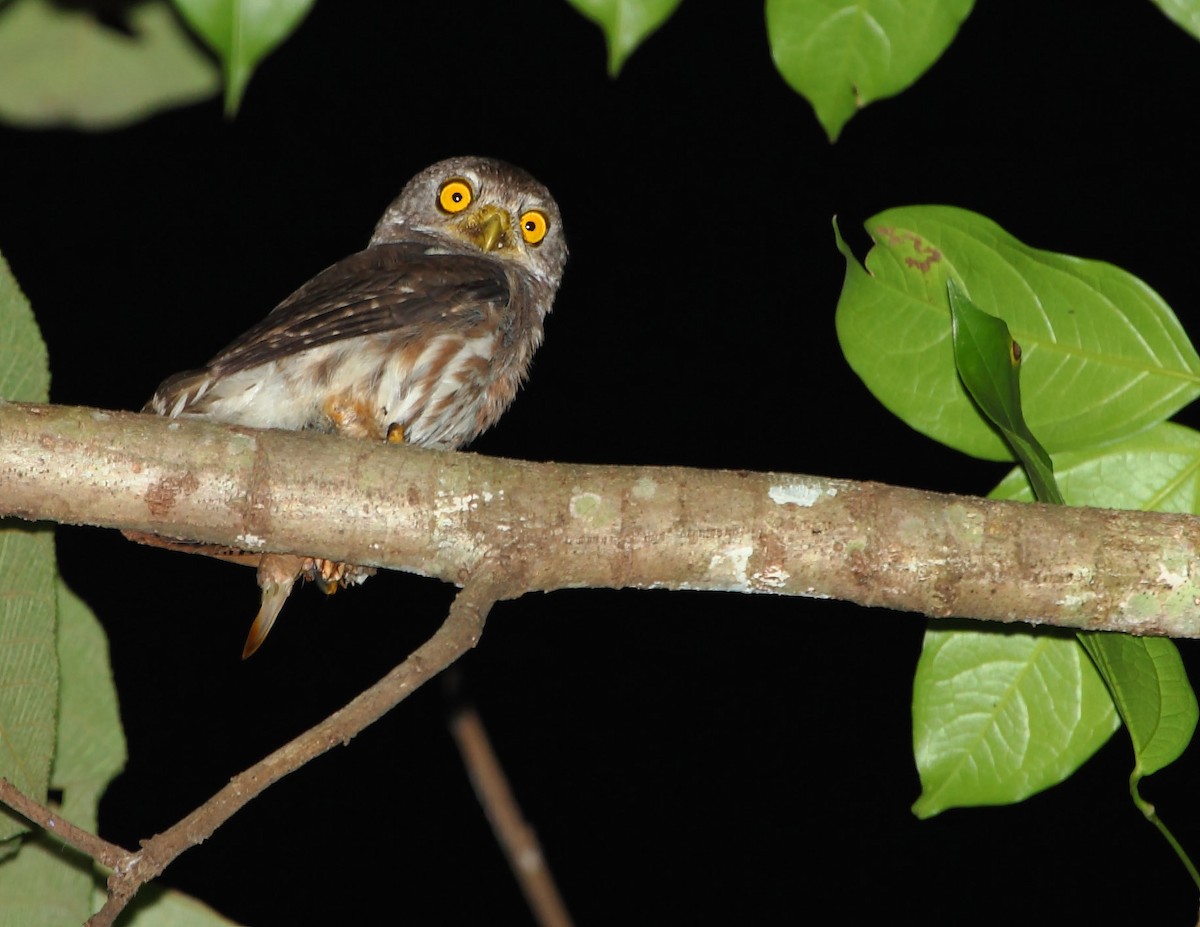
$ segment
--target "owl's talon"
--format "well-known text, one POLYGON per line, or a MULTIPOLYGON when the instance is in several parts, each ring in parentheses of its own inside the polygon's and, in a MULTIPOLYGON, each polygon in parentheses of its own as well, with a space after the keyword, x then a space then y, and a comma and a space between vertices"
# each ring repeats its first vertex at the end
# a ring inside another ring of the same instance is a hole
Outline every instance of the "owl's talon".
POLYGON ((343 587, 360 584, 368 577, 375 573, 375 569, 352 564, 324 559, 313 560, 311 570, 306 573, 306 578, 315 581, 323 592, 330 595, 343 587))
POLYGON ((322 405, 322 412, 332 425, 335 433, 356 438, 382 438, 376 414, 368 402, 350 395, 335 395, 326 399, 322 405))
POLYGON ((404 427, 399 422, 394 422, 388 426, 386 434, 386 442, 393 444, 404 444, 406 439, 404 427))

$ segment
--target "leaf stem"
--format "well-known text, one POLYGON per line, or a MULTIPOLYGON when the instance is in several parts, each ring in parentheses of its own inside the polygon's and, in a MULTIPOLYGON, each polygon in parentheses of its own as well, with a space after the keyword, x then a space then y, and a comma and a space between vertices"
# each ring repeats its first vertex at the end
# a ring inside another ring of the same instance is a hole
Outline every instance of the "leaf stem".
POLYGON ((1141 778, 1140 772, 1136 769, 1130 778, 1130 792, 1133 802, 1143 814, 1158 830, 1171 847, 1186 869, 1196 887, 1200 890, 1200 874, 1186 852, 1163 821, 1158 816, 1154 805, 1141 797, 1138 788, 1138 784, 1141 778))

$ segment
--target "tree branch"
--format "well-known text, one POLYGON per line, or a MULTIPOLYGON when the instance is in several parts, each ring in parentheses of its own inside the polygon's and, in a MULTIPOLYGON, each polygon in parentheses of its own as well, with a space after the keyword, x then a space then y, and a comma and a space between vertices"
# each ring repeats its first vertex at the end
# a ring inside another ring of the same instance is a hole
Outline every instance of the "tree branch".
POLYGON ((484 563, 524 577, 523 586, 508 593, 576 587, 704 589, 834 598, 938 617, 952 616, 1181 637, 1200 637, 1200 580, 1191 567, 1200 557, 1200 522, 1190 516, 1007 503, 801 475, 530 463, 382 445, 308 433, 273 432, 67 407, 0 404, 0 515, 108 526, 257 551, 295 552, 358 564, 406 570, 460 584, 484 563))
POLYGON ((446 620, 433 636, 384 678, 349 702, 346 706, 237 776, 205 803, 165 831, 143 842, 141 851, 126 855, 114 865, 108 884, 109 896, 103 907, 87 923, 89 927, 109 927, 145 883, 158 876, 179 854, 207 839, 227 819, 281 778, 337 745, 343 745, 476 645, 491 606, 506 595, 506 587, 493 572, 487 571, 467 582, 450 607, 446 620))
POLYGON ((6 778, 0 777, 0 802, 62 841, 106 867, 113 868, 131 855, 128 851, 101 838, 75 825, 50 808, 24 794, 6 778))
POLYGON ((460 707, 451 718, 450 728, 477 797, 492 827, 493 832, 526 899, 538 927, 571 927, 572 921, 558 890, 536 834, 523 815, 477 711, 472 707, 460 707))

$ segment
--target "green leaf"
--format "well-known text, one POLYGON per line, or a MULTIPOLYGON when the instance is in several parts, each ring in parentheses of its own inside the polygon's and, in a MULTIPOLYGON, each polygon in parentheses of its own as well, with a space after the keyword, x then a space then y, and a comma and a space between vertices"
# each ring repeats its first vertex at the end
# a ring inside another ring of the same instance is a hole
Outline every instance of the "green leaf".
MULTIPOLYGON (((1200 432, 1168 421, 1126 439, 1099 447, 1058 454, 1055 459, 1056 480, 1068 505, 1122 509, 1200 514, 1200 432)), ((990 498, 1032 501, 1034 497, 1022 469, 1013 469, 990 494, 990 498)))
POLYGON ((230 117, 236 113, 251 75, 262 59, 282 43, 296 28, 312 6, 314 0, 173 0, 174 4, 190 27, 215 51, 221 61, 225 78, 225 111, 230 117))
POLYGON ((1051 633, 991 632, 949 628, 941 621, 937 630, 928 630, 915 677, 913 709, 914 750, 923 791, 912 809, 922 819, 952 807, 1013 803, 1065 779, 1107 741, 1118 725, 1117 714, 1095 668, 1072 636, 1051 633))
MULTIPOLYGON (((52 532, 16 520, 0 519, 0 681, 0 773, 25 793, 44 800, 47 793, 55 740, 58 693, 58 665, 55 650, 55 574, 52 532)), ((0 255, 0 397, 14 401, 47 401, 49 382, 46 352, 28 303, 0 255)), ((28 829, 22 819, 0 809, 0 841, 6 841, 28 829)))
POLYGON ((633 51, 667 20, 679 5, 680 0, 568 0, 579 12, 600 26, 605 36, 609 54, 608 70, 614 78, 633 51))
POLYGON ((1171 309, 1139 278, 1108 264, 1038 250, 1023 244, 985 217, 953 207, 925 206, 888 210, 866 224, 875 242, 863 269, 838 235, 837 245, 847 259, 847 272, 836 319, 840 344, 850 365, 882 403, 912 427, 962 452, 988 459, 1011 459, 1013 454, 971 401, 959 378, 953 360, 947 281, 955 278, 978 308, 1004 320, 1023 351, 1022 394, 1025 420, 1050 454, 1113 441, 1158 423, 1200 395, 1200 360, 1171 309))
POLYGON ((1194 37, 1200 38, 1200 2, 1196 0, 1152 0, 1166 16, 1194 37))
MULTIPOLYGON (((1129 781, 1132 801, 1165 838, 1199 887, 1200 873, 1155 810, 1138 792, 1141 779, 1174 761, 1191 741, 1197 721, 1197 701, 1174 642, 1159 638, 1138 638, 1112 634, 1079 634, 1079 639, 1102 674, 1130 735, 1135 750, 1135 765, 1129 781)), ((1095 449, 1059 455, 1055 468, 1065 496, 1072 504, 1191 513, 1200 512, 1200 433, 1166 422, 1123 441, 1095 449)), ((1161 574, 1177 584, 1178 595, 1194 602, 1193 563, 1159 563, 1161 574)), ((992 493, 994 498, 1029 499, 1032 493, 1022 471, 1012 471, 992 493)))
POLYGON ((1142 779, 1175 761, 1187 747, 1194 733, 1198 715, 1197 702, 1178 651, 1172 641, 1161 638, 1132 638, 1122 634, 1079 634, 1080 640, 1104 677, 1133 743, 1135 754, 1135 765, 1130 777, 1130 794, 1134 803, 1167 841, 1187 870, 1196 886, 1200 888, 1200 873, 1151 803, 1142 798, 1138 789, 1142 779))
POLYGON ((131 3, 125 11, 129 34, 102 24, 86 7, 45 0, 15 0, 0 7, 0 119, 26 127, 70 127, 93 130, 121 127, 164 109, 189 104, 216 94, 220 77, 214 65, 192 41, 166 0, 147 0, 131 3))
POLYGON ((1007 326, 1002 320, 981 311, 970 302, 955 281, 950 280, 948 290, 952 321, 952 337, 956 367, 962 381, 980 409, 1000 432, 1021 462, 1039 501, 1052 504, 1063 504, 1063 499, 1056 485, 1051 459, 1026 425, 1021 406, 1019 374, 1021 359, 1021 347, 1012 339, 1007 326))
MULTIPOLYGON (((1059 455, 1055 470, 1065 499, 1073 505, 1200 514, 1200 432, 1166 422, 1123 441, 1097 449, 1059 455)), ((1133 740, 1137 762, 1135 777, 1147 775, 1174 760, 1190 740, 1196 721, 1196 699, 1174 642, 1164 639, 1088 634, 1079 637, 1102 672, 1133 740), (1163 719, 1182 718, 1183 723, 1163 719)), ((1194 565, 1185 562, 1158 564, 1165 577, 1177 577, 1178 595, 1195 599, 1194 565)), ((990 493, 993 498, 1028 500, 1031 492, 1021 473, 1014 470, 990 493)))
POLYGON ((843 127, 857 111, 872 102, 899 93, 917 80, 941 55, 971 11, 974 0, 924 0, 899 4, 891 0, 766 0, 767 30, 775 65, 789 85, 809 101, 831 141, 835 141, 843 127))
MULTIPOLYGON (((955 362, 962 381, 985 416, 996 426, 1021 462, 1028 484, 1039 501, 1063 505, 1065 500, 1056 483, 1053 464, 1023 420, 1019 387, 1020 349, 1004 322, 975 308, 952 278, 948 285, 955 362)), ((1080 695, 1082 710, 1108 710, 1112 701, 1123 718, 1127 717, 1128 700, 1142 695, 1157 682, 1142 684, 1142 676, 1134 671, 1138 658, 1146 653, 1145 642, 1122 635, 1100 635, 1081 633, 1076 638, 1091 656, 1108 692, 1104 695, 1094 690, 1080 695), (1103 698, 1103 703, 1088 705, 1083 698, 1103 698), (1125 705, 1116 695, 1127 691, 1125 705), (1109 657, 1099 660, 1098 653, 1109 657)), ((1156 653, 1174 652, 1182 680, 1167 684, 1196 706, 1174 646, 1151 645, 1156 653)), ((1172 836, 1162 829, 1190 869, 1190 862, 1172 836)), ((1070 758, 1082 762, 1089 754, 1070 758)), ((980 657, 987 658, 986 649, 981 646, 980 657)), ((963 798, 974 801, 969 792, 963 798)))
MULTIPOLYGON (((1070 504, 1122 509, 1152 510, 1200 514, 1200 432, 1167 423, 1104 448, 1059 455, 1055 470, 1065 498, 1070 504)), ((1196 723, 1196 699, 1177 650, 1172 640, 1108 634, 1080 634, 1080 640, 1102 672, 1133 741, 1137 762, 1135 780, 1175 760, 1189 741, 1196 723)), ((1195 599, 1194 565, 1185 562, 1158 564, 1165 577, 1177 577, 1179 595, 1195 599)), ((992 492, 991 497, 1026 501, 1031 498, 1027 482, 1019 471, 1012 472, 992 492)))
POLYGON ((1080 636, 1081 641, 1094 662, 1103 669, 1114 700, 1133 742, 1136 760, 1135 774, 1137 778, 1152 774, 1175 761, 1187 747, 1196 727, 1198 715, 1197 701, 1189 683, 1179 651, 1169 639, 1095 633, 1080 636))

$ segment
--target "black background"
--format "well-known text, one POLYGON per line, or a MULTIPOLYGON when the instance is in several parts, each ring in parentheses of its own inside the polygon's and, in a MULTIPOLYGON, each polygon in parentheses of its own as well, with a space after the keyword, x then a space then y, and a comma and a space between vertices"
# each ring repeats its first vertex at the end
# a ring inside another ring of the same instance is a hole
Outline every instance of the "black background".
MULTIPOLYGON (((829 227, 834 213, 861 256, 864 219, 886 207, 928 202, 974 208, 1032 245, 1116 262, 1150 282, 1195 333, 1195 122, 1200 46, 1146 2, 981 1, 944 57, 910 91, 861 112, 831 147, 807 106, 773 70, 759 3, 687 3, 610 81, 601 33, 560 0, 372 4, 324 1, 253 79, 237 120, 226 123, 215 100, 106 135, 0 130, 0 246, 37 312, 50 352, 55 402, 137 409, 165 375, 200 364, 316 271, 362 246, 379 214, 411 174, 440 157, 477 152, 517 162, 551 187, 564 213, 573 256, 529 384, 498 427, 475 443, 477 452, 540 460, 766 469, 881 480, 934 489, 983 494, 1006 468, 968 460, 909 431, 875 403, 841 359, 832 320, 844 269, 829 227)), ((573 591, 501 604, 458 673, 480 709, 574 914, 581 924, 785 922, 831 910, 838 921, 869 922, 911 916, 924 923, 1195 923, 1197 895, 1180 864, 1126 798, 1132 752, 1120 734, 1069 782, 1016 807, 956 811, 919 823, 908 809, 920 790, 911 755, 909 702, 923 619, 829 602, 695 593, 573 591)), ((242 769, 376 681, 437 626, 453 590, 417 576, 388 575, 329 600, 308 589, 295 596, 265 648, 246 664, 237 657, 258 596, 250 570, 128 544, 112 531, 61 529, 61 571, 108 628, 131 759, 100 807, 103 835, 129 846, 175 822, 242 769)), ((434 682, 366 733, 270 790, 164 876, 245 924, 393 922, 524 923, 529 916, 473 797, 445 726, 445 687, 434 682)), ((1194 752, 1143 788, 1192 852, 1200 855, 1194 752)))

